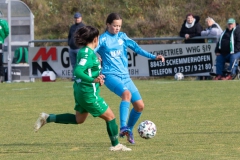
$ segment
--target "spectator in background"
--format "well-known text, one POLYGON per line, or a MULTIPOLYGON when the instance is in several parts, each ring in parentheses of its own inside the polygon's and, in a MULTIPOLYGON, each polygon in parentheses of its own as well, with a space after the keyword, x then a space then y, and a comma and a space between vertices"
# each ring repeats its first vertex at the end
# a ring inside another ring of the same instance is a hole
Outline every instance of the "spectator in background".
MULTIPOLYGON (((205 20, 207 28, 202 31, 201 32, 201 36, 207 36, 214 37, 214 36, 218 38, 212 39, 207 39, 207 43, 217 43, 218 40, 222 32, 223 32, 220 26, 210 17, 206 18, 205 20)), ((210 80, 211 78, 211 76, 199 76, 198 79, 201 80, 210 80)))
MULTIPOLYGON (((205 20, 207 28, 201 32, 201 36, 212 36, 212 37, 214 36, 219 38, 221 34, 224 31, 221 28, 212 18, 208 17, 209 18, 205 18, 207 19, 205 20)), ((208 41, 206 42, 211 43, 217 43, 217 40, 219 39, 208 39, 208 41)))
POLYGON ((180 32, 180 37, 184 37, 185 38, 184 42, 187 43, 204 43, 204 39, 190 39, 193 37, 197 36, 201 36, 201 32, 203 29, 201 25, 199 23, 200 17, 198 16, 193 16, 193 14, 189 13, 191 14, 187 14, 186 19, 182 25, 180 32))
POLYGON ((0 11, 0 82, 3 82, 4 71, 3 64, 3 46, 5 38, 9 35, 9 29, 8 24, 6 20, 1 19, 2 15, 0 11))
POLYGON ((235 73, 236 75, 236 67, 233 67, 234 61, 240 58, 240 26, 236 26, 236 22, 235 19, 231 18, 227 20, 227 27, 226 29, 221 35, 215 49, 216 57, 216 72, 217 76, 213 79, 216 80, 232 80, 232 77, 235 73), (230 64, 227 70, 229 74, 225 77, 224 78, 223 72, 225 64, 226 61, 230 61, 230 64))
MULTIPOLYGON (((80 47, 77 46, 74 41, 74 35, 77 29, 81 28, 82 27, 86 25, 83 23, 82 22, 82 15, 78 12, 77 12, 74 14, 75 24, 73 24, 70 28, 68 36, 68 44, 70 48, 69 51, 69 55, 72 68, 72 72, 73 74, 76 63, 77 58, 77 54, 80 48, 80 47)), ((72 81, 74 81, 74 75, 72 78, 72 81)))

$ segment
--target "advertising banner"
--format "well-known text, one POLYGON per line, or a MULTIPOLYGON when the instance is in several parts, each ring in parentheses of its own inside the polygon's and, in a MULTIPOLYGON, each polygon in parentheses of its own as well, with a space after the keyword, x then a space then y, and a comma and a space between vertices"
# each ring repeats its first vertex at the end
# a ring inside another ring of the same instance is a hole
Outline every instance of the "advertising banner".
MULTIPOLYGON (((140 47, 154 55, 163 55, 165 58, 165 62, 154 60, 150 60, 135 53, 132 50, 128 49, 128 61, 129 73, 131 77, 166 76, 173 76, 175 73, 180 72, 188 76, 208 76, 213 64, 215 64, 215 54, 214 52, 216 44, 210 43, 203 43, 201 44, 160 44, 144 45, 140 45, 140 47)), ((45 71, 52 71, 59 77, 72 77, 72 69, 69 56, 69 47, 52 46, 54 47, 29 47, 29 57, 30 73, 30 77, 41 77, 41 74, 45 71)))

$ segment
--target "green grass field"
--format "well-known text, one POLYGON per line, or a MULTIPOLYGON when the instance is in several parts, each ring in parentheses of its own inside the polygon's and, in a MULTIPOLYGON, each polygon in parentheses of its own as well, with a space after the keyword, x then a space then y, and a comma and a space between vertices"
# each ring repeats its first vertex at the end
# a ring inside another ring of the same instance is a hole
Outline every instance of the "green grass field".
MULTIPOLYGON (((33 126, 40 112, 53 113, 74 113, 73 109, 74 105, 72 90, 72 82, 64 81, 59 81, 52 83, 44 82, 0 84, 0 160, 24 160, 28 159, 33 160, 73 160, 78 159, 85 160, 94 159, 113 160, 117 159, 126 160, 140 159, 173 160, 240 160, 240 116, 239 112, 240 88, 240 81, 196 81, 188 80, 184 81, 164 80, 134 80, 140 91, 145 103, 145 109, 138 123, 144 120, 151 120, 157 125, 157 135, 152 139, 146 140, 139 137, 137 131, 137 125, 134 130, 136 145, 129 145, 125 139, 120 139, 120 142, 132 148, 132 152, 112 152, 108 150, 110 143, 106 130, 105 122, 99 118, 94 118, 90 115, 83 125, 67 125, 50 123, 41 128, 38 133, 34 133, 33 126)), ((114 112, 119 125, 119 116, 118 105, 121 100, 104 86, 102 86, 101 94, 114 112)))

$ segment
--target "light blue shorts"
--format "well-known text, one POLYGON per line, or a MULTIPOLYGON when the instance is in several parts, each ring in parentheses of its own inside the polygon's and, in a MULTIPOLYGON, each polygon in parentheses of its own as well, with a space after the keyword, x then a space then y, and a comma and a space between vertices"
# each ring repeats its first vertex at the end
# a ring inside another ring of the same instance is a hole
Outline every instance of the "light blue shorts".
POLYGON ((131 101, 133 103, 137 101, 142 99, 140 94, 137 88, 129 76, 130 75, 120 75, 106 74, 105 77, 105 84, 109 90, 110 90, 116 94, 117 94, 120 98, 125 90, 129 90, 132 96, 131 101))

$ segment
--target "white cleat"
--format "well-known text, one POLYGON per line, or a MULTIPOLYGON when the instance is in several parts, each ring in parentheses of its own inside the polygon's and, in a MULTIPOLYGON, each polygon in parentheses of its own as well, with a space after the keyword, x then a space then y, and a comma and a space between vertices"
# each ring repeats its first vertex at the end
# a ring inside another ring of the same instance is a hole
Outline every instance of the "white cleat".
POLYGON ((47 121, 46 121, 49 116, 49 114, 45 113, 40 113, 40 115, 35 124, 34 127, 35 132, 37 132, 41 127, 47 123, 47 121))
POLYGON ((125 146, 121 144, 118 144, 118 145, 110 147, 109 150, 112 151, 130 151, 133 149, 128 148, 125 146))

